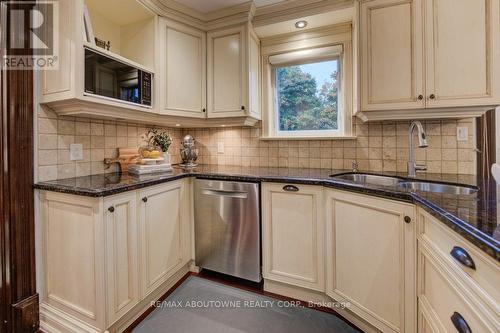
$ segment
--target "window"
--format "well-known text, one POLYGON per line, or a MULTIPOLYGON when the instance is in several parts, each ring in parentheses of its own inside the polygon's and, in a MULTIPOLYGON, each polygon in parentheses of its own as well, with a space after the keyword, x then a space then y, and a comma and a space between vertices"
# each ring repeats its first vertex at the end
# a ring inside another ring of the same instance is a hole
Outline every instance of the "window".
POLYGON ((276 123, 278 135, 286 136, 295 133, 303 135, 314 134, 326 136, 339 130, 339 88, 340 62, 338 57, 330 60, 306 63, 306 64, 275 67, 276 111, 276 123))
POLYGON ((358 85, 356 69, 353 65, 355 50, 352 43, 353 31, 351 22, 344 22, 319 29, 265 38, 261 40, 262 70, 262 140, 291 139, 328 139, 332 138, 353 139, 353 113, 357 106, 357 102, 354 97, 357 93, 358 85))

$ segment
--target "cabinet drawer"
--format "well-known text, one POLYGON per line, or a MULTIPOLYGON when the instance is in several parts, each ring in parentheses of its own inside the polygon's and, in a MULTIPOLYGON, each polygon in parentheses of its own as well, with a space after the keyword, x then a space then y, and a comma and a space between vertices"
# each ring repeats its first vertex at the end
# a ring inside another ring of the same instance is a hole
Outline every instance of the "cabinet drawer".
POLYGON ((419 241, 429 244, 436 252, 436 254, 443 258, 464 282, 468 286, 475 292, 477 296, 490 306, 493 311, 500 312, 500 307, 498 303, 500 299, 500 290, 498 287, 500 284, 500 265, 491 258, 464 239, 428 213, 420 209, 419 217, 420 221, 420 226, 419 241), (460 262, 460 257, 468 259, 472 264, 472 268, 467 267, 466 264, 460 262))
POLYGON ((439 332, 498 332, 500 328, 498 322, 497 316, 488 311, 467 292, 460 283, 459 279, 453 276, 447 271, 446 266, 432 250, 428 247, 419 245, 419 307, 425 306, 427 312, 432 314, 432 318, 426 318, 433 321, 432 326, 437 327, 439 332), (454 322, 458 321, 462 321, 462 327, 468 327, 469 331, 463 328, 460 331, 454 322))

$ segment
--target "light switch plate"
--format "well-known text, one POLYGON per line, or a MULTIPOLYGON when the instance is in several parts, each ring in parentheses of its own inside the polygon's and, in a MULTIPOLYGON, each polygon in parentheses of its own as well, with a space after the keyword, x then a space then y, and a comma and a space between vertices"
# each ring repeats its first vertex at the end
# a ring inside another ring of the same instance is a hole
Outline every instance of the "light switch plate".
POLYGON ((73 161, 82 160, 83 158, 83 145, 81 144, 70 144, 70 160, 73 161))
POLYGON ((217 153, 220 154, 224 154, 224 142, 218 142, 217 145, 217 153))
POLYGON ((467 141, 468 139, 468 128, 466 127, 457 127, 457 141, 467 141))

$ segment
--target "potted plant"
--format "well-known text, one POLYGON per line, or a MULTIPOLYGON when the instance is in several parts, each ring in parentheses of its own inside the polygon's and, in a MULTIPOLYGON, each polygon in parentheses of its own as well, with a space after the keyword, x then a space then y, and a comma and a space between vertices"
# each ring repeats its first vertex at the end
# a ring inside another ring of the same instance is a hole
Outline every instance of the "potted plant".
POLYGON ((155 128, 150 128, 147 133, 147 140, 149 145, 157 147, 162 151, 162 156, 164 159, 164 163, 170 163, 170 157, 168 153, 168 150, 172 142, 171 136, 165 131, 160 130, 155 128))

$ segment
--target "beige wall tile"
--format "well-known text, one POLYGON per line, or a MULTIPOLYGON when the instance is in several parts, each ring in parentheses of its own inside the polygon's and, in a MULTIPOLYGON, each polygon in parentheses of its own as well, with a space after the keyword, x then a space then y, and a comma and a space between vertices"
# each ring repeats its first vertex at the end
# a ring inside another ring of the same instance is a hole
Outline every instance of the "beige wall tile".
POLYGON ((84 150, 85 149, 90 149, 91 147, 91 137, 86 135, 75 135, 74 138, 74 143, 78 143, 82 144, 84 150))
POLYGON ((57 165, 58 163, 58 151, 56 150, 39 150, 38 153, 38 166, 57 165))
POLYGON ((76 167, 75 172, 76 177, 91 175, 91 164, 90 162, 86 162, 84 163, 76 163, 76 167))
POLYGON ((56 134, 57 132, 57 119, 42 118, 38 118, 38 133, 41 134, 56 134))
POLYGON ((78 121, 76 122, 75 123, 75 135, 89 135, 91 134, 90 127, 90 123, 88 122, 82 122, 78 121))
POLYGON ((75 133, 75 123, 74 121, 58 120, 57 125, 58 126, 57 130, 58 134, 67 135, 74 135, 75 133))
POLYGON ((104 124, 100 123, 91 123, 90 126, 90 134, 93 136, 103 136, 104 134, 104 124))
POLYGON ((57 144, 58 149, 69 149, 70 144, 74 143, 74 135, 58 135, 58 146, 57 144))
POLYGON ((40 149, 57 149, 58 147, 58 136, 54 134, 39 134, 39 138, 38 147, 40 149))
POLYGON ((104 136, 93 136, 95 135, 91 136, 91 147, 92 149, 97 148, 104 148, 105 146, 105 141, 104 136))
POLYGON ((57 165, 53 165, 49 166, 42 166, 38 167, 38 177, 39 181, 45 181, 54 180, 58 178, 57 167, 57 165))
POLYGON ((76 173, 76 163, 72 163, 70 164, 66 164, 58 165, 57 170, 57 178, 59 179, 70 178, 75 177, 76 173))

